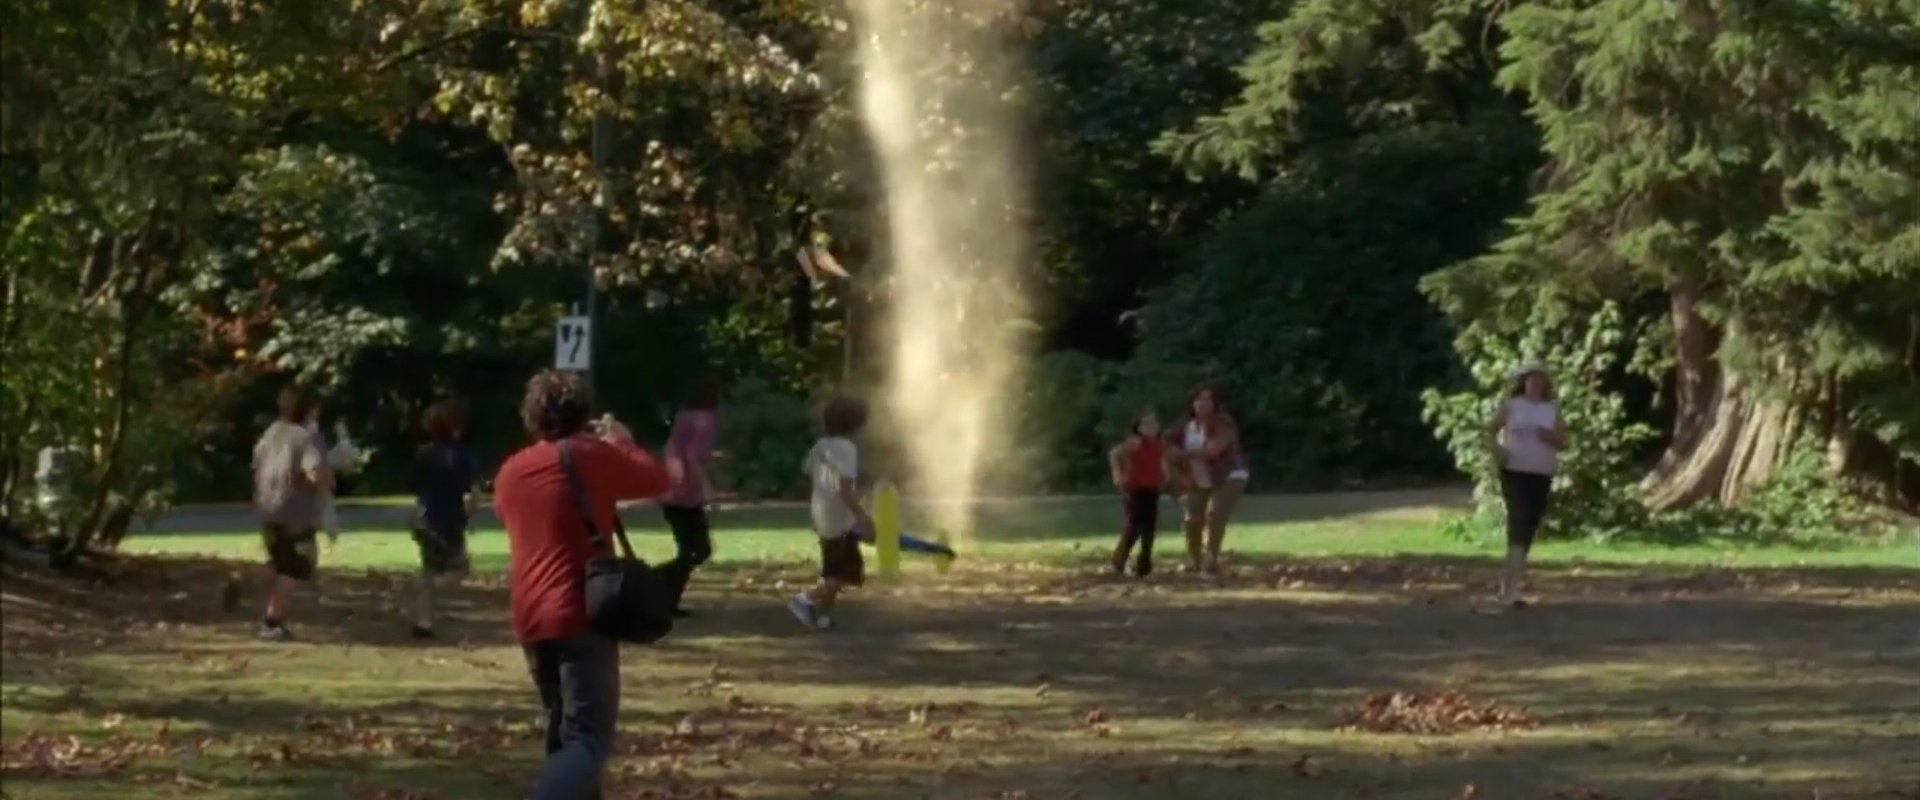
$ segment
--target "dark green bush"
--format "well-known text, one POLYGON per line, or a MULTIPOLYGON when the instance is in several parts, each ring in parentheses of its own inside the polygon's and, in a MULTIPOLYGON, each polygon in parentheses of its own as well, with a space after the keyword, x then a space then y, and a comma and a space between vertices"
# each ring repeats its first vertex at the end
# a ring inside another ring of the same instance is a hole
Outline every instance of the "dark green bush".
POLYGON ((1611 387, 1631 333, 1618 308, 1608 303, 1583 320, 1565 321, 1542 306, 1518 340, 1478 329, 1465 332, 1456 343, 1472 382, 1456 393, 1431 389, 1423 394, 1427 418, 1459 469, 1474 481, 1477 511, 1469 518, 1455 521, 1450 527, 1462 535, 1492 535, 1502 517, 1497 466, 1485 446, 1484 429, 1511 390, 1510 370, 1524 358, 1540 358, 1548 364, 1569 434, 1568 446, 1561 453, 1552 507, 1542 534, 1551 537, 1583 536, 1606 537, 1642 531, 1650 522, 1636 486, 1641 471, 1635 457, 1658 432, 1631 417, 1621 395, 1611 387))
POLYGON ((1135 361, 1126 368, 1110 420, 1128 417, 1149 400, 1170 417, 1179 414, 1188 390, 1203 378, 1217 383, 1240 423, 1259 489, 1320 488, 1366 479, 1444 474, 1447 454, 1434 443, 1421 419, 1420 391, 1445 379, 1454 368, 1446 322, 1417 287, 1422 275, 1477 253, 1524 197, 1524 175, 1533 162, 1524 131, 1513 126, 1441 124, 1366 137, 1302 153, 1254 204, 1201 246, 1190 270, 1152 297, 1140 315, 1141 340, 1135 361))
POLYGON ((1525 357, 1541 357, 1549 364, 1571 436, 1561 456, 1552 509, 1542 533, 1547 537, 1613 541, 1642 541, 1676 545, 1721 542, 1821 546, 1890 528, 1880 510, 1830 470, 1818 441, 1810 437, 1797 442, 1778 471, 1732 507, 1713 503, 1655 515, 1644 506, 1639 486, 1647 444, 1659 438, 1656 430, 1632 417, 1619 391, 1619 362, 1636 334, 1616 306, 1608 304, 1579 321, 1567 322, 1545 307, 1538 308, 1518 340, 1476 329, 1463 335, 1457 344, 1472 377, 1472 388, 1451 393, 1430 389, 1425 395, 1428 419, 1462 471, 1475 480, 1476 511, 1446 523, 1448 533, 1464 538, 1498 540, 1502 521, 1497 470, 1484 446, 1483 428, 1510 387, 1508 370, 1525 357))
POLYGON ((1669 544, 1687 544, 1714 541, 1820 548, 1857 541, 1863 537, 1890 534, 1897 526, 1886 510, 1867 500, 1862 489, 1833 474, 1817 436, 1804 436, 1796 441, 1776 472, 1746 495, 1737 506, 1709 504, 1656 517, 1642 538, 1669 544))
POLYGON ((759 378, 747 378, 732 384, 722 402, 717 448, 723 455, 716 465, 716 486, 749 497, 791 497, 801 495, 806 487, 801 462, 818 434, 811 403, 805 397, 780 391, 759 378))
POLYGON ((988 482, 996 488, 1013 491, 1093 489, 1104 485, 1103 413, 1114 365, 1081 353, 1065 351, 1042 355, 1031 364, 1012 412, 1014 420, 1004 469, 988 469, 988 482))

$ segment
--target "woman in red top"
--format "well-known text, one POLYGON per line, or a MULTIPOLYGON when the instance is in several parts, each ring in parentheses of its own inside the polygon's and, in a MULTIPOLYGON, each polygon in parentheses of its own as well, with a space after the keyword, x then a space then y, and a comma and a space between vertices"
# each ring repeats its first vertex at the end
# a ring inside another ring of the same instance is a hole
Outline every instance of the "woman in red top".
POLYGON ((509 579, 512 625, 525 654, 545 712, 548 759, 532 793, 533 800, 578 800, 598 797, 601 772, 611 750, 618 710, 619 672, 617 644, 589 626, 584 597, 585 570, 594 550, 558 456, 560 443, 567 444, 598 531, 611 532, 619 500, 658 497, 669 489, 669 472, 636 444, 626 426, 607 418, 598 438, 587 433, 593 403, 578 375, 548 370, 530 380, 520 414, 535 442, 508 458, 495 480, 495 507, 509 539, 509 579))
POLYGON ((1136 419, 1127 438, 1109 453, 1115 487, 1122 493, 1124 504, 1124 521, 1119 543, 1112 557, 1112 571, 1123 575, 1129 554, 1137 540, 1140 546, 1134 574, 1143 578, 1151 573, 1154 539, 1157 528, 1159 500, 1165 488, 1167 475, 1166 448, 1155 412, 1148 408, 1136 419))

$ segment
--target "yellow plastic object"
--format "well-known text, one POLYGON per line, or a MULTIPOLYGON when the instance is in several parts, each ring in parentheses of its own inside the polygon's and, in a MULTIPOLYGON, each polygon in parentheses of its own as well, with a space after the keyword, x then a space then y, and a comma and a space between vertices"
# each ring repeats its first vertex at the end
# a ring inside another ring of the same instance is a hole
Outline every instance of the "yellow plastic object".
POLYGON ((884 581, 892 581, 898 578, 900 566, 900 537, 902 530, 901 498, 898 489, 890 483, 883 483, 876 489, 873 514, 875 529, 878 577, 884 581))
MULTIPOLYGON (((944 575, 949 573, 955 557, 942 555, 936 558, 935 567, 937 574, 944 575)), ((936 541, 943 546, 951 547, 950 537, 946 531, 942 530, 938 534, 936 541)))

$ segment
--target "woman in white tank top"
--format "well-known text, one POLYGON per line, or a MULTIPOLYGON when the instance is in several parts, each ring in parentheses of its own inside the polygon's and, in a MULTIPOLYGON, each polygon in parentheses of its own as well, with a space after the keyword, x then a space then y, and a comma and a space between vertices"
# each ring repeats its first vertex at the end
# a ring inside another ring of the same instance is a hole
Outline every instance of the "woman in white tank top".
POLYGON ((1487 428, 1488 442, 1500 467, 1502 493, 1507 516, 1508 547, 1505 572, 1498 599, 1519 609, 1527 605, 1520 595, 1530 550, 1547 510, 1560 450, 1565 446, 1567 433, 1545 364, 1530 360, 1512 370, 1513 389, 1487 428))
POLYGON ((1191 571, 1211 576, 1216 575, 1227 526, 1251 475, 1237 428, 1215 388, 1203 385, 1190 396, 1188 412, 1174 430, 1169 432, 1169 458, 1176 467, 1175 479, 1184 494, 1185 526, 1191 571))

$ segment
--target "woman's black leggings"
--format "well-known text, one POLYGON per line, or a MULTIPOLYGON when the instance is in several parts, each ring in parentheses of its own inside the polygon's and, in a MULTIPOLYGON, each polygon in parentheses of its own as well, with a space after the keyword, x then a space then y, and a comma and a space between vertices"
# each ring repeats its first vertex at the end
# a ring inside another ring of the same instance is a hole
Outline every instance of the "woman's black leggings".
POLYGON ((663 505, 662 512, 671 530, 677 551, 674 559, 667 567, 672 580, 672 595, 676 609, 685 591, 693 570, 710 559, 713 547, 707 512, 703 507, 663 505))
POLYGON ((1548 508, 1552 485, 1552 476, 1540 474, 1501 470, 1501 484, 1507 519, 1507 540, 1510 548, 1518 547, 1524 552, 1529 552, 1548 508))
POLYGON ((1124 516, 1123 527, 1118 545, 1113 555, 1113 565, 1116 570, 1124 569, 1130 552, 1137 542, 1139 546, 1138 558, 1135 564, 1135 574, 1143 577, 1152 572, 1152 555, 1157 527, 1160 491, 1152 489, 1128 489, 1124 495, 1124 516))

